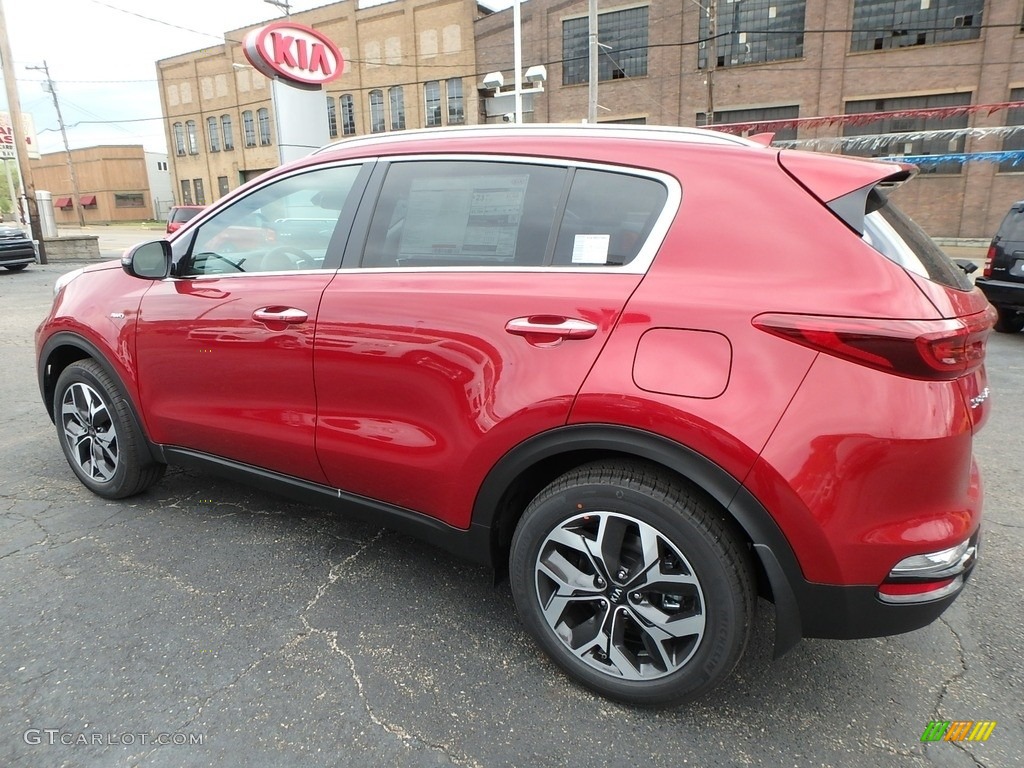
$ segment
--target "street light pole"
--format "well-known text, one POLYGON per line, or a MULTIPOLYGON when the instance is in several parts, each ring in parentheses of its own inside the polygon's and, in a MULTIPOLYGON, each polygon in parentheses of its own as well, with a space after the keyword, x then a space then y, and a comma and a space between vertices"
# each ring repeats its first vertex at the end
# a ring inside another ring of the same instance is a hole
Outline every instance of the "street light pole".
POLYGON ((598 77, 599 73, 598 60, 599 53, 598 28, 598 17, 597 0, 589 0, 588 17, 589 51, 588 100, 588 123, 597 124, 598 92, 598 77))
POLYGON ((517 126, 523 123, 522 77, 522 51, 521 0, 514 0, 513 11, 514 57, 514 66, 515 88, 514 94, 515 110, 515 122, 517 126))
POLYGON ((32 174, 26 153, 20 150, 26 146, 24 135, 24 125, 13 67, 13 59, 7 33, 7 27, 2 0, 0 0, 0 68, 2 66, 15 149, 15 155, 19 168, 23 188, 25 192, 25 206, 32 237, 38 244, 39 260, 42 265, 47 263, 32 174))
POLYGON ((57 116, 66 156, 72 188, 74 208, 77 212, 80 227, 85 227, 84 213, 81 204, 78 182, 67 137, 65 125, 60 108, 55 86, 51 78, 45 59, 42 67, 36 66, 29 66, 25 69, 43 71, 46 77, 46 88, 50 93, 52 97, 57 116))
POLYGON ((714 77, 717 64, 717 0, 707 0, 708 35, 705 47, 707 68, 706 116, 705 127, 711 127, 714 122, 714 77))

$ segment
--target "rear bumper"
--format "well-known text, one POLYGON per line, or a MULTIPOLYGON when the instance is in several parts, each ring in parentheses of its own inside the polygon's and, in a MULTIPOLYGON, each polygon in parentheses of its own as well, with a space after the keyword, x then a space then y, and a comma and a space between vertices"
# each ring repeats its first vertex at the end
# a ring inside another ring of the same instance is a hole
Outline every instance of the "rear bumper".
MULTIPOLYGON (((841 586, 804 583, 798 588, 801 628, 804 637, 844 639, 879 637, 903 633, 922 628, 933 622, 947 609, 963 590, 977 563, 975 556, 958 575, 959 586, 953 592, 935 600, 896 604, 881 600, 876 586, 841 586)), ((970 539, 976 548, 980 540, 980 530, 970 539)))
POLYGON ((1018 283, 982 278, 978 278, 975 285, 982 291, 991 304, 997 307, 1011 308, 1024 311, 1024 283, 1018 283))

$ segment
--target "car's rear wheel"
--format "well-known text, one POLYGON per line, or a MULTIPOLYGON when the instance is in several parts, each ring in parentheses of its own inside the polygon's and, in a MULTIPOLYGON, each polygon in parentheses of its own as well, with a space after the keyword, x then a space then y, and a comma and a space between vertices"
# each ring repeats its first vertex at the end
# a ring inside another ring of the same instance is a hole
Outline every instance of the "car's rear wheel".
POLYGON ((1006 333, 1017 333, 1024 329, 1024 314, 1013 309, 1001 308, 997 308, 998 318, 994 327, 997 332, 1006 333))
POLYGON ((25 264, 20 264, 16 265, 4 265, 7 270, 14 272, 20 271, 25 269, 29 265, 25 264))
POLYGON ((696 698, 724 680, 740 660, 749 637, 755 602, 753 567, 747 547, 709 499, 670 474, 640 463, 606 460, 581 467, 557 479, 534 499, 519 522, 510 551, 510 575, 514 599, 525 627, 551 658, 574 678, 603 696, 634 704, 668 704, 696 698))
POLYGON ((153 461, 146 447, 144 439, 116 382, 93 359, 71 363, 58 377, 54 398, 54 412, 59 441, 68 463, 84 485, 98 495, 111 499, 124 498, 141 492, 159 480, 165 471, 165 465, 153 461))

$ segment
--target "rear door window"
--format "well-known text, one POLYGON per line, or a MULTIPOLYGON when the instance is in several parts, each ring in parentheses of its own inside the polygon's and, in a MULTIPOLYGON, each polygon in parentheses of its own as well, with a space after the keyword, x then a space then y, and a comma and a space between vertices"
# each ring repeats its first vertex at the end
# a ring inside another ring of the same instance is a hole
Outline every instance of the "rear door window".
POLYGON ((539 265, 543 263, 554 219, 565 184, 566 170, 558 167, 504 162, 445 160, 393 162, 388 170, 376 205, 362 259, 363 268, 472 267, 505 267, 539 265))

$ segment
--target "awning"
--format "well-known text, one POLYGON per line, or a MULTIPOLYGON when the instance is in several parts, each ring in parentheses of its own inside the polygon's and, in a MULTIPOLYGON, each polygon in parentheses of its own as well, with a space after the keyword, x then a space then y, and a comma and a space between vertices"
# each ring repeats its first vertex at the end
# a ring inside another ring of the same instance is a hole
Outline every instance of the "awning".
POLYGON ((80 205, 84 207, 95 206, 96 204, 96 199, 97 199, 95 195, 83 195, 79 201, 80 205))
POLYGON ((72 207, 72 197, 59 197, 54 200, 54 206, 57 208, 67 208, 72 207))

